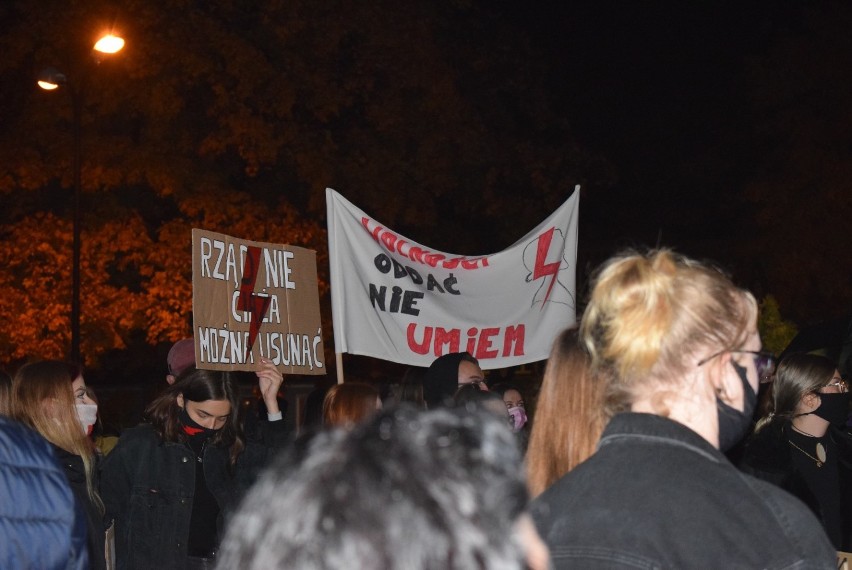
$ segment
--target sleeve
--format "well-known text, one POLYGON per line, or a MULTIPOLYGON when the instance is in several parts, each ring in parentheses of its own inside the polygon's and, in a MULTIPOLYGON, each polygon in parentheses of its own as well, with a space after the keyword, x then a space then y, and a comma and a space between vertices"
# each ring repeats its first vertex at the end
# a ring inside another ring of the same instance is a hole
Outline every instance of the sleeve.
POLYGON ((237 462, 237 484, 240 498, 255 483, 260 474, 272 461, 290 442, 290 432, 284 420, 273 421, 266 421, 262 420, 257 422, 254 431, 254 437, 246 440, 244 449, 237 462))
POLYGON ((129 516, 130 502, 133 483, 130 467, 134 454, 130 448, 134 447, 122 437, 113 451, 102 461, 100 473, 100 493, 105 509, 105 521, 107 525, 114 523, 115 554, 118 568, 125 567, 123 563, 126 559, 129 548, 129 516))

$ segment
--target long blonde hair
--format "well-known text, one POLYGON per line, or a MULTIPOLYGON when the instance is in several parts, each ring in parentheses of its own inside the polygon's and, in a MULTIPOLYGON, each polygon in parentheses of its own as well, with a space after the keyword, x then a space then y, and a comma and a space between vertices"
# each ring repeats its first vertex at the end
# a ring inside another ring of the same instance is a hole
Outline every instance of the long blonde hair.
POLYGON ((602 406, 603 383, 590 375, 588 354, 578 343, 578 332, 575 327, 561 333, 554 343, 546 367, 536 407, 536 420, 533 425, 526 457, 529 491, 532 496, 537 496, 568 472, 593 454, 605 423, 602 406))
POLYGON ((59 361, 42 361, 24 365, 16 374, 13 381, 13 417, 32 428, 57 447, 82 458, 85 470, 87 491, 91 500, 103 512, 103 505, 94 484, 95 450, 93 443, 83 432, 77 416, 72 384, 82 373, 78 366, 59 361))
MULTIPOLYGON (((650 385, 671 387, 672 391, 677 390, 685 372, 697 364, 693 356, 702 348, 710 347, 714 350, 734 350, 742 345, 757 314, 757 303, 750 293, 733 285, 730 279, 717 269, 664 249, 644 253, 628 252, 613 258, 598 273, 580 329, 581 341, 590 355, 592 370, 607 381, 603 412, 609 417, 630 407, 636 396, 650 385)), ((660 415, 666 415, 666 410, 661 407, 660 415)))

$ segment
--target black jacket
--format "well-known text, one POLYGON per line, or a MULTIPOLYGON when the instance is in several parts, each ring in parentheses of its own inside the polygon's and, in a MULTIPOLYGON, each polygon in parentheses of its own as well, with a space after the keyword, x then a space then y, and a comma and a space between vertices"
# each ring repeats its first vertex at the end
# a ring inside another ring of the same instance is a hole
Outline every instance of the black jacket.
MULTIPOLYGON (((792 458, 793 449, 789 443, 790 422, 782 419, 778 419, 766 425, 749 439, 739 466, 741 470, 760 479, 767 481, 789 492, 804 502, 818 518, 823 519, 819 502, 808 486, 802 474, 798 471, 792 458)), ((841 484, 839 489, 842 513, 851 513, 842 520, 843 525, 840 548, 847 552, 852 546, 852 458, 852 437, 844 431, 830 427, 828 433, 838 454, 838 466, 841 484)))
POLYGON ((798 568, 835 568, 835 552, 816 518, 798 500, 775 487, 739 472, 716 448, 686 426, 656 415, 629 413, 616 415, 604 431, 596 453, 541 494, 532 504, 532 515, 551 552, 554 568, 655 568, 725 568, 798 568))
MULTIPOLYGON (((115 519, 116 561, 118 569, 163 570, 183 568, 186 560, 195 483, 196 456, 187 444, 176 442, 162 442, 151 425, 142 425, 124 432, 115 448, 103 461, 101 475, 101 495, 105 503, 108 519, 115 519)), ((286 443, 285 421, 268 422, 263 441, 247 442, 232 474, 228 469, 229 449, 211 445, 206 448, 203 455, 204 473, 208 487, 219 505, 219 536, 223 537, 225 521, 276 450, 286 443)))
MULTIPOLYGON (((102 570, 106 569, 105 554, 105 529, 103 517, 100 507, 91 500, 88 493, 84 464, 81 457, 56 446, 52 445, 55 454, 64 471, 75 497, 76 502, 86 514, 87 526, 87 540, 89 552, 90 567, 94 570, 102 570)), ((97 490, 97 467, 93 471, 95 489, 97 490)), ((97 461, 97 456, 93 456, 93 461, 97 461)))

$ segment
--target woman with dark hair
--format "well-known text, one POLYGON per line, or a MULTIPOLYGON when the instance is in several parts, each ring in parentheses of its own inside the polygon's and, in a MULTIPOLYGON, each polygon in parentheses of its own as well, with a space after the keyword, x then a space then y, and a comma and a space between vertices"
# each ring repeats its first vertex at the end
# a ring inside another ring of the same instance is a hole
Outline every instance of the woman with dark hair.
POLYGON ((526 402, 519 388, 514 384, 507 382, 500 382, 491 386, 490 390, 500 396, 511 419, 510 426, 517 440, 522 453, 526 453, 529 439, 529 419, 526 408, 526 402))
POLYGON ((423 371, 421 368, 410 366, 406 370, 400 382, 396 387, 394 396, 394 400, 397 404, 405 402, 413 405, 419 409, 426 409, 426 403, 424 398, 423 375, 423 371))
POLYGON ((378 391, 371 385, 363 383, 352 382, 335 385, 328 390, 323 402, 323 424, 327 427, 342 427, 348 429, 361 422, 372 415, 382 407, 378 391))
POLYGON ((837 550, 848 551, 852 546, 852 437, 844 430, 848 415, 849 397, 848 388, 832 361, 822 356, 807 354, 794 354, 785 358, 777 367, 773 383, 770 413, 759 422, 756 432, 747 444, 741 466, 744 471, 779 486, 801 499, 818 516, 837 550))
POLYGON ((189 368, 147 407, 146 414, 148 423, 126 431, 115 448, 103 462, 101 489, 108 517, 115 519, 117 568, 161 569, 182 568, 212 568, 227 517, 269 459, 272 449, 281 446, 286 435, 276 396, 284 378, 271 362, 264 360, 257 376, 270 421, 260 429, 260 441, 247 443, 243 435, 236 381, 232 373, 189 368))
POLYGON ((85 382, 79 366, 59 361, 43 361, 24 365, 18 372, 13 381, 13 414, 14 418, 32 428, 51 443, 55 454, 67 477, 76 499, 87 515, 89 558, 92 569, 105 569, 105 542, 104 505, 98 493, 97 474, 97 457, 93 443, 88 436, 95 422, 97 406, 87 395, 85 382))
POLYGON ((525 509, 527 499, 520 456, 504 422, 483 411, 444 408, 426 412, 404 405, 381 412, 352 431, 326 430, 304 448, 292 450, 267 471, 243 502, 224 542, 220 562, 222 569, 259 570, 279 569, 456 570, 544 570, 549 567, 547 551, 533 528, 525 509))
POLYGON ((492 413, 502 420, 506 422, 510 428, 513 424, 513 420, 507 411, 504 403, 500 395, 491 391, 481 389, 474 383, 460 385, 453 397, 453 407, 466 409, 470 410, 478 408, 484 409, 492 413))

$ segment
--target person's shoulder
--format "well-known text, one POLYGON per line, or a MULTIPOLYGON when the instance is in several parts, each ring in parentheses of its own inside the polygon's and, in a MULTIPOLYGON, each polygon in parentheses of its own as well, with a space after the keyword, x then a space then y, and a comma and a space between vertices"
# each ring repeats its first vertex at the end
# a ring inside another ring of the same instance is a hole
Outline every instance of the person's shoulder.
POLYGON ((849 428, 837 428, 830 426, 829 431, 831 438, 837 446, 840 451, 847 459, 852 458, 852 433, 850 433, 849 428))
POLYGON ((803 536, 810 530, 821 539, 826 540, 821 524, 813 513, 799 498, 770 482, 742 473, 741 476, 762 504, 771 512, 779 526, 783 528, 789 535, 799 534, 803 536))
POLYGON ((160 437, 152 425, 148 424, 140 424, 134 427, 123 430, 113 451, 121 450, 125 451, 129 448, 137 448, 141 446, 158 445, 160 442, 160 437))
POLYGON ((14 420, 0 416, 0 450, 0 462, 7 464, 13 464, 28 467, 42 467, 59 468, 51 444, 38 433, 24 425, 14 420))
POLYGON ((133 427, 127 428, 121 432, 120 437, 131 439, 140 438, 157 437, 157 433, 153 426, 149 423, 141 423, 133 427))
POLYGON ((776 423, 772 422, 753 434, 746 443, 742 457, 738 463, 741 468, 746 467, 763 471, 783 471, 789 468, 789 448, 781 425, 776 423))
POLYGON ((583 503, 585 494, 590 490, 587 484, 597 478, 598 469, 593 456, 557 480, 531 501, 530 506, 530 512, 540 531, 549 526, 575 508, 578 501, 583 503))

